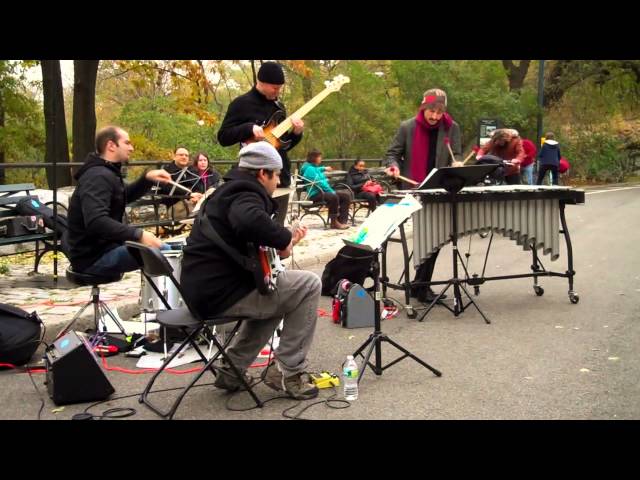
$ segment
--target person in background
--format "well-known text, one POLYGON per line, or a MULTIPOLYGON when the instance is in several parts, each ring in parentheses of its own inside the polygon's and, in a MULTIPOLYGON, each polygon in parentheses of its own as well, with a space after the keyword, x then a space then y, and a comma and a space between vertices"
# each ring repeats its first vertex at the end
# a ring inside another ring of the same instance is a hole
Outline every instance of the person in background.
POLYGON ((492 155, 500 158, 508 163, 505 169, 504 176, 506 184, 520 184, 520 166, 522 161, 525 157, 525 153, 522 141, 517 130, 508 128, 503 128, 494 130, 492 137, 486 144, 481 147, 476 156, 478 160, 485 155, 492 155))
POLYGON ((522 162, 520 166, 521 168, 521 175, 523 183, 529 185, 533 185, 533 168, 534 168, 537 151, 535 144, 531 140, 527 139, 522 139, 522 144, 525 154, 522 162))
POLYGON ((208 155, 203 151, 197 153, 194 157, 192 168, 194 172, 198 175, 199 180, 195 185, 193 189, 196 192, 204 194, 209 188, 214 188, 218 187, 221 180, 220 175, 210 163, 208 155))
POLYGON ((308 199, 314 202, 325 201, 329 210, 330 228, 335 229, 346 229, 350 227, 347 225, 351 198, 350 192, 342 190, 334 190, 329 183, 324 173, 326 171, 331 171, 332 167, 321 165, 322 159, 322 153, 317 150, 312 150, 308 153, 306 161, 301 167, 300 174, 308 184, 307 189, 308 199))
POLYGON ((157 193, 172 197, 165 199, 161 202, 168 207, 176 205, 174 215, 176 218, 186 216, 190 212, 185 212, 180 201, 183 199, 187 201, 187 209, 190 210, 201 198, 203 194, 193 190, 198 180, 194 170, 189 167, 189 151, 183 147, 177 147, 174 152, 174 156, 173 161, 163 166, 163 169, 169 173, 173 181, 190 190, 190 193, 169 183, 162 186, 157 193))
POLYGON ((374 212, 380 202, 380 193, 383 191, 381 185, 375 182, 369 174, 364 160, 358 159, 350 169, 347 174, 346 183, 352 190, 356 198, 360 198, 366 200, 368 203, 369 212, 374 212))
POLYGON ((558 185, 558 172, 561 156, 559 144, 555 139, 555 136, 553 132, 547 132, 545 136, 545 141, 538 155, 539 162, 539 166, 537 184, 541 185, 546 175, 547 171, 551 171, 553 185, 558 185))

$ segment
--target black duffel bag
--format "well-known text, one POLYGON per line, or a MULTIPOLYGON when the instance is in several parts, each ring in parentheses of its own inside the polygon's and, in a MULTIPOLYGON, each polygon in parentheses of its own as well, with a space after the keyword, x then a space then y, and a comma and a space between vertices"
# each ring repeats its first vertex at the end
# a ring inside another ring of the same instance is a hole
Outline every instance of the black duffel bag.
POLYGON ((11 305, 0 303, 0 364, 10 364, 16 366, 27 364, 37 349, 42 339, 42 322, 36 312, 29 313, 22 309, 11 305))
POLYGON ((322 290, 321 294, 325 296, 332 296, 336 295, 339 280, 346 279, 353 283, 363 285, 366 278, 370 277, 370 270, 375 254, 361 249, 349 246, 344 246, 338 252, 335 258, 328 262, 322 274, 322 290))

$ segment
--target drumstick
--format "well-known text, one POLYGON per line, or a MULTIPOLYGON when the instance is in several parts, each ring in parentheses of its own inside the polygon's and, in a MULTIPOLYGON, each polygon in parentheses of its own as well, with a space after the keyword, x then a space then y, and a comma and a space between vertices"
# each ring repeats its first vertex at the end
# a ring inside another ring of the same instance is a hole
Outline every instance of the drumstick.
POLYGON ((467 156, 463 162, 463 164, 466 164, 467 161, 472 158, 473 154, 475 153, 477 153, 472 150, 468 156, 467 156))
POLYGON ((448 137, 445 137, 444 141, 447 147, 452 159, 452 163, 457 161, 456 160, 455 157, 450 145, 450 141, 448 137))
POLYGON ((419 185, 419 182, 417 182, 413 180, 403 176, 398 175, 396 178, 398 178, 404 181, 413 185, 419 185))
POLYGON ((189 189, 171 180, 170 180, 166 183, 168 183, 177 187, 188 192, 188 193, 192 193, 193 192, 189 189))

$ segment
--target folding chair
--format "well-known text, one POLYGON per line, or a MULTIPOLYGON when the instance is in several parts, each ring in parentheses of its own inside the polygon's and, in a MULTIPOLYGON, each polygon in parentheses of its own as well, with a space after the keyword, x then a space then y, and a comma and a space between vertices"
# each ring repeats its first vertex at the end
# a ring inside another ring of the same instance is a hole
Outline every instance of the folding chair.
POLYGON ((190 306, 179 283, 173 275, 173 268, 158 249, 151 248, 137 242, 127 241, 126 245, 130 253, 138 260, 143 274, 164 304, 167 310, 158 312, 156 318, 161 327, 178 328, 185 334, 186 338, 179 346, 164 362, 161 367, 152 377, 139 398, 139 402, 146 405, 161 417, 171 419, 174 415, 183 398, 208 369, 216 377, 216 369, 221 368, 213 364, 220 356, 232 371, 235 377, 240 380, 259 408, 264 405, 254 392, 251 386, 246 381, 243 375, 226 354, 226 349, 240 327, 245 318, 221 316, 203 319, 190 306), (182 391, 169 410, 164 412, 150 402, 148 396, 154 383, 158 377, 167 367, 189 344, 194 349, 205 364, 203 368, 182 391), (165 298, 150 277, 166 276, 172 281, 183 299, 185 307, 172 310, 165 298), (208 360, 194 340, 201 334, 205 334, 213 343, 219 351, 208 360), (211 330, 214 326, 232 322, 237 322, 233 329, 225 336, 225 340, 222 344, 211 330))

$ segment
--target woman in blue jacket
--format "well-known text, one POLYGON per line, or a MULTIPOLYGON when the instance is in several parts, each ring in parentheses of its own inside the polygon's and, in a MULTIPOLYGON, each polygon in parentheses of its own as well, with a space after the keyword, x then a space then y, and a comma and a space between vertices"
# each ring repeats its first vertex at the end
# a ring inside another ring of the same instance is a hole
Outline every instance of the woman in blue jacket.
POLYGON ((348 216, 351 199, 349 192, 340 190, 338 191, 334 190, 329 183, 325 174, 325 170, 330 171, 332 167, 321 166, 322 158, 322 153, 317 150, 313 150, 308 153, 306 162, 301 167, 300 174, 308 184, 307 191, 309 200, 316 202, 325 201, 329 210, 330 226, 333 229, 347 229, 348 216))

